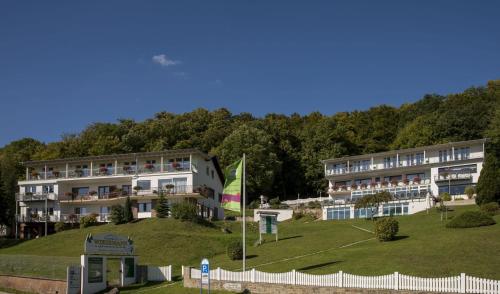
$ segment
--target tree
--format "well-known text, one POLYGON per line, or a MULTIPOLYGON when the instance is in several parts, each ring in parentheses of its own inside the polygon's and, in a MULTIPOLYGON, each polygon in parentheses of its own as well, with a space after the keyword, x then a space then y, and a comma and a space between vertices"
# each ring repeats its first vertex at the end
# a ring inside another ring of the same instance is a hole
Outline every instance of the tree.
POLYGON ((116 225, 124 223, 124 211, 123 206, 119 205, 113 205, 111 208, 110 215, 110 221, 116 225))
POLYGON ((156 209, 156 216, 159 218, 165 218, 169 216, 170 210, 169 204, 167 200, 165 198, 162 191, 160 194, 157 204, 156 209))
POLYGON ((498 181, 500 174, 500 164, 498 159, 493 152, 488 152, 486 156, 480 175, 476 188, 476 203, 479 205, 491 202, 500 202, 500 181, 498 181))
POLYGON ((125 203, 123 216, 124 218, 124 222, 131 222, 133 219, 132 207, 130 197, 128 196, 127 195, 125 203))

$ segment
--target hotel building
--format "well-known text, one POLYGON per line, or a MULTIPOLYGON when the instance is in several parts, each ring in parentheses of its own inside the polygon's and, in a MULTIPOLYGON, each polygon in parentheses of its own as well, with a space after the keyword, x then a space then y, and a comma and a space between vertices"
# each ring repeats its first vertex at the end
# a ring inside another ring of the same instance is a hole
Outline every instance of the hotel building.
POLYGON ((393 195, 394 201, 389 202, 374 210, 374 215, 399 215, 410 214, 427 209, 434 204, 433 198, 445 192, 450 194, 452 199, 466 198, 465 191, 466 187, 476 185, 482 168, 485 152, 484 146, 487 139, 475 140, 449 143, 415 148, 323 160, 325 176, 329 183, 328 193, 331 199, 332 205, 323 207, 323 219, 344 219, 370 217, 372 213, 370 209, 354 209, 354 204, 358 198, 382 191, 388 191, 393 195))
POLYGON ((163 194, 170 204, 181 201, 189 201, 197 205, 199 214, 206 218, 223 218, 224 213, 220 206, 224 178, 217 159, 195 149, 110 155, 25 162, 26 172, 25 179, 18 182, 19 190, 16 199, 16 216, 18 233, 21 238, 31 238, 45 234, 45 230, 52 231, 55 222, 77 223, 82 216, 94 214, 99 222, 108 222, 111 206, 118 204, 123 205, 127 196, 131 198, 133 216, 137 219, 155 217, 155 209, 159 194, 163 194))

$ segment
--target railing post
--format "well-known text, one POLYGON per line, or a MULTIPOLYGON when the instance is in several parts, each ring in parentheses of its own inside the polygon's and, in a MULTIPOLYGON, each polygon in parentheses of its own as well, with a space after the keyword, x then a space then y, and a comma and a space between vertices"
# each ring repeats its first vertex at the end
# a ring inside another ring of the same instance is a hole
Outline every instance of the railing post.
POLYGON ((394 290, 399 290, 399 273, 397 272, 394 273, 393 286, 394 290))
POLYGON ((460 293, 466 293, 466 275, 465 273, 461 273, 460 278, 460 293))
POLYGON ((343 271, 339 271, 339 287, 340 287, 342 288, 344 284, 343 281, 343 271))
POLYGON ((251 272, 251 282, 254 283, 255 283, 256 279, 256 272, 254 267, 251 272))
POLYGON ((292 284, 295 285, 296 285, 296 272, 294 268, 292 271, 292 284))

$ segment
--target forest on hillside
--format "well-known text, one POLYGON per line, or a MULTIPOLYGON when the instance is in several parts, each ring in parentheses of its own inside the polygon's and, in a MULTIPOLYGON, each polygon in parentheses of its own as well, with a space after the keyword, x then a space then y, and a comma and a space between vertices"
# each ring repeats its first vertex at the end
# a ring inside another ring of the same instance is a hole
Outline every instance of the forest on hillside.
POLYGON ((196 148, 218 157, 223 168, 246 153, 247 163, 249 201, 261 194, 282 199, 296 198, 299 193, 303 197, 316 197, 321 190, 325 194, 327 182, 324 178, 321 160, 334 157, 429 145, 439 143, 493 137, 500 132, 500 80, 488 82, 486 86, 472 87, 460 93, 443 96, 434 94, 426 95, 415 103, 404 104, 399 107, 384 105, 376 106, 364 111, 340 112, 330 116, 315 112, 305 115, 296 114, 288 115, 271 113, 261 117, 255 117, 249 113, 232 114, 229 110, 223 108, 212 111, 200 108, 187 113, 176 114, 165 111, 157 113, 151 118, 140 122, 129 119, 118 119, 116 123, 92 123, 79 133, 62 135, 61 141, 46 143, 30 138, 13 141, 0 149, 0 223, 6 223, 12 219, 17 180, 24 175, 22 161, 173 149, 196 148))

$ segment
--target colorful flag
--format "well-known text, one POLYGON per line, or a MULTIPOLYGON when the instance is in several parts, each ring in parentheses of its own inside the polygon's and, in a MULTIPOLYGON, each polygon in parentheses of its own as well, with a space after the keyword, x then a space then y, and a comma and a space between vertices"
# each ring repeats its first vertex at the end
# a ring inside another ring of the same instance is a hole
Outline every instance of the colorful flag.
POLYGON ((229 210, 239 212, 241 211, 240 205, 241 201, 241 194, 242 172, 242 161, 241 159, 228 166, 225 170, 225 181, 222 198, 222 208, 229 210))

